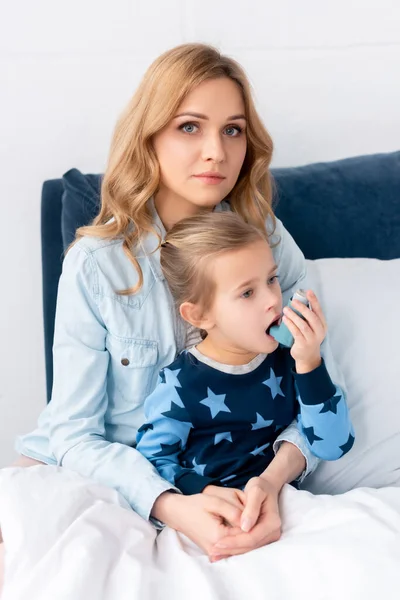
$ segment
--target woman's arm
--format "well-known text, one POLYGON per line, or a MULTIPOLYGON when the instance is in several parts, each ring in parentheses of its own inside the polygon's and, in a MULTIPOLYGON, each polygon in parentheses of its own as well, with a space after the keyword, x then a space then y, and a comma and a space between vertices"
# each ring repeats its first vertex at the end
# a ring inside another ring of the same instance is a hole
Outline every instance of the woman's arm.
MULTIPOLYGON (((293 238, 279 219, 276 219, 276 228, 273 235, 270 238, 271 247, 275 261, 278 267, 277 275, 282 292, 283 304, 285 306, 295 291, 299 288, 304 288, 307 274, 307 269, 305 257, 293 238)), ((271 225, 267 225, 270 231, 271 225)))
POLYGON ((53 354, 54 358, 54 383, 51 403, 50 448, 59 464, 117 490, 123 495, 134 510, 144 518, 148 520, 153 505, 158 496, 173 486, 159 476, 157 471, 137 450, 122 443, 111 443, 105 439, 105 414, 108 407, 107 378, 109 354, 105 347, 106 331, 97 303, 98 299, 96 264, 92 254, 77 243, 68 253, 65 259, 59 285, 53 354))

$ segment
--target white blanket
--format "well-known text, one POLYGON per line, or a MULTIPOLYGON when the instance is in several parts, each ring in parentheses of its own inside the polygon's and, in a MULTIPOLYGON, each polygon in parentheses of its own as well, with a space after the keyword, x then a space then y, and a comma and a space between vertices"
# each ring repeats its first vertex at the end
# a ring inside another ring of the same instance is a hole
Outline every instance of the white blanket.
POLYGON ((155 530, 128 508, 123 498, 113 491, 63 469, 39 466, 26 469, 11 468, 0 471, 0 520, 6 547, 6 579, 2 600, 167 600, 171 599, 234 600, 353 600, 398 599, 400 595, 400 488, 358 489, 339 496, 318 496, 286 486, 282 493, 283 534, 280 541, 245 555, 210 564, 206 556, 185 537, 167 528, 157 537, 155 530))

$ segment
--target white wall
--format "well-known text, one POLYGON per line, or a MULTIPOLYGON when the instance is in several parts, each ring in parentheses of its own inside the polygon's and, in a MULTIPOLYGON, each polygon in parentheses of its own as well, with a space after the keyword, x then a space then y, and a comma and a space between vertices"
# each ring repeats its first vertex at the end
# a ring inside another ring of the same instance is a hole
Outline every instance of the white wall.
POLYGON ((88 173, 103 170, 112 128, 118 114, 134 90, 146 67, 161 51, 184 41, 210 41, 243 63, 255 87, 259 108, 276 143, 275 165, 285 166, 400 148, 400 3, 396 0, 263 0, 248 2, 237 0, 75 0, 63 3, 52 0, 3 0, 0 4, 0 159, 2 228, 0 238, 0 466, 7 464, 13 456, 12 446, 15 435, 32 427, 45 401, 45 387, 41 304, 40 219, 40 191, 43 180, 59 176, 73 165, 88 173))

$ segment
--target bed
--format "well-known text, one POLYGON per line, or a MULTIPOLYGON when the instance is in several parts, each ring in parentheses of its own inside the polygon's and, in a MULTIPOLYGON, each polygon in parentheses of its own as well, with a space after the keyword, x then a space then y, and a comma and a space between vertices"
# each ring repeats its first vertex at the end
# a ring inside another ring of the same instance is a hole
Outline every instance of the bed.
MULTIPOLYGON (((300 600, 311 597, 316 599, 367 600, 380 596, 390 600, 400 598, 400 396, 398 379, 400 368, 400 320, 398 302, 400 295, 400 152, 274 171, 276 211, 307 257, 310 283, 319 295, 329 322, 331 347, 345 379, 356 439, 353 450, 339 461, 323 464, 306 481, 300 491, 286 485, 281 495, 283 533, 280 541, 245 555, 212 564, 188 539, 167 527, 158 537, 153 527, 132 512, 120 494, 58 467, 11 468, 0 471, 0 520, 6 547, 6 577, 2 600, 134 600, 153 600, 175 598, 300 600)), ((50 391, 52 379, 51 356, 55 301, 63 250, 71 240, 77 226, 89 222, 98 208, 100 176, 83 174, 73 168, 62 179, 46 182, 42 191, 42 218, 43 281, 47 384, 50 391)))

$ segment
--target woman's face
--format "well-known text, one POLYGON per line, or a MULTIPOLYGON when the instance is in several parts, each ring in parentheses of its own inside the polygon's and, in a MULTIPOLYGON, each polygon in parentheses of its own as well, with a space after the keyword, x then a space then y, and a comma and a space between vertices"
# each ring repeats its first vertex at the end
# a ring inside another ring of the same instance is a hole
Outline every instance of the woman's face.
POLYGON ((211 210, 231 192, 238 178, 246 153, 246 125, 244 101, 238 85, 229 78, 219 78, 203 82, 188 95, 179 107, 172 121, 159 133, 154 137, 153 144, 160 165, 161 177, 160 188, 155 197, 156 207, 167 229, 179 220, 205 209, 211 210))

